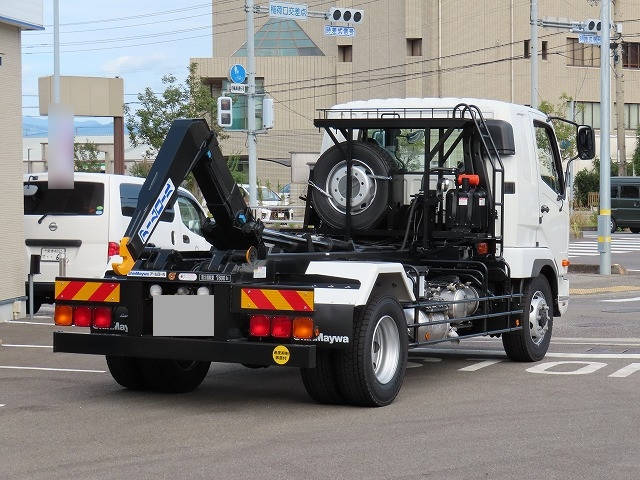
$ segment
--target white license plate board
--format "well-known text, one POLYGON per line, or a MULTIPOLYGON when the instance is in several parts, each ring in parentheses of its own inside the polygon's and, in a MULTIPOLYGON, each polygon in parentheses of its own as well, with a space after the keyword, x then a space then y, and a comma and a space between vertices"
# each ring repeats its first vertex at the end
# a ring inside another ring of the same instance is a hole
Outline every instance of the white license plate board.
POLYGON ((66 254, 66 248, 41 248, 41 261, 48 261, 55 262, 59 261, 60 255, 66 254))
POLYGON ((279 212, 277 216, 280 218, 285 218, 285 213, 283 212, 279 212))
POLYGON ((214 335, 214 297, 210 295, 162 295, 153 297, 153 335, 158 336, 193 337, 214 335))

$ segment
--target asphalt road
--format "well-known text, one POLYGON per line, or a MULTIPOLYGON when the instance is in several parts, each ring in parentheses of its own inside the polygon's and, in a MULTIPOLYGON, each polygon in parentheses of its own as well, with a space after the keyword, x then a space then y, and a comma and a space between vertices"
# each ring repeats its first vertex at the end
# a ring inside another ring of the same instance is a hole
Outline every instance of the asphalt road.
POLYGON ((573 297, 569 315, 556 323, 549 355, 537 365, 507 362, 499 341, 484 338, 413 353, 403 388, 393 405, 378 409, 316 405, 307 398, 296 370, 284 367, 255 370, 233 365, 214 364, 201 388, 191 394, 173 395, 128 392, 113 382, 101 357, 51 353, 51 318, 36 318, 37 323, 0 323, 0 427, 0 479, 116 478, 121 479, 195 478, 212 479, 564 479, 638 479, 640 470, 640 323, 640 291, 623 293, 573 297))

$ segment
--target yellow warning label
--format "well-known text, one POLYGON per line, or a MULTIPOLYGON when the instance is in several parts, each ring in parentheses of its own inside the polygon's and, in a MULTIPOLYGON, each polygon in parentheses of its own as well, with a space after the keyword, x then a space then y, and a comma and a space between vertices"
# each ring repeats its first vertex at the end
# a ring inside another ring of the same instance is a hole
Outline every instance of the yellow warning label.
POLYGON ((279 345, 274 348, 273 353, 273 358, 276 364, 283 365, 288 362, 290 357, 290 353, 287 347, 279 345))

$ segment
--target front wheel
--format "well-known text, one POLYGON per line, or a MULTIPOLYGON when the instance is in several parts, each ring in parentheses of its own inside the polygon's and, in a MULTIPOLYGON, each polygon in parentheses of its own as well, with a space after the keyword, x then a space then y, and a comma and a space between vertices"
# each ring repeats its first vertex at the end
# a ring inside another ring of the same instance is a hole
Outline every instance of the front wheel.
POLYGON ((615 233, 618 227, 617 228, 617 224, 614 218, 612 217, 611 216, 610 225, 611 233, 615 233))
POLYGON ((347 402, 356 405, 376 407, 388 405, 395 399, 402 385, 406 371, 408 344, 406 320, 402 308, 395 298, 385 296, 370 301, 354 324, 353 340, 346 351, 341 351, 337 358, 338 380, 340 390, 347 402))
POLYGON ((508 358, 514 361, 532 362, 541 360, 545 355, 548 349, 552 333, 553 321, 553 299, 550 286, 545 276, 541 275, 530 281, 525 289, 522 303, 521 330, 502 334, 503 345, 508 358))

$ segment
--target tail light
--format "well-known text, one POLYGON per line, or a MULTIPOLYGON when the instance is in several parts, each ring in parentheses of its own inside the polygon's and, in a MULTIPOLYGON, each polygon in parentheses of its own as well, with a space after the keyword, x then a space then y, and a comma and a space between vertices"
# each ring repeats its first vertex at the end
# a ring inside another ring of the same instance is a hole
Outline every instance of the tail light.
POLYGON ((80 306, 82 307, 75 307, 73 313, 73 322, 75 326, 82 327, 90 327, 92 318, 92 309, 89 307, 80 306))
POLYGON ((98 329, 102 329, 111 328, 112 316, 111 307, 94 307, 93 323, 93 327, 98 329))
POLYGON ((293 320, 293 337, 297 339, 310 339, 314 337, 313 326, 313 320, 309 317, 295 317, 293 320))
POLYGON ((56 305, 54 313, 54 324, 64 326, 69 326, 73 324, 73 307, 65 305, 56 305))
POLYGON ((265 315, 252 315, 250 318, 250 325, 249 332, 251 336, 260 337, 264 337, 269 335, 270 329, 270 318, 265 315))
POLYGON ((111 256, 119 255, 119 244, 115 242, 109 242, 108 245, 108 257, 113 257, 111 256))
POLYGON ((489 246, 487 242, 481 242, 476 244, 476 250, 478 255, 487 255, 489 252, 489 246))
POLYGON ((278 338, 290 338, 292 329, 292 321, 290 317, 284 316, 274 316, 271 322, 271 336, 278 338))

